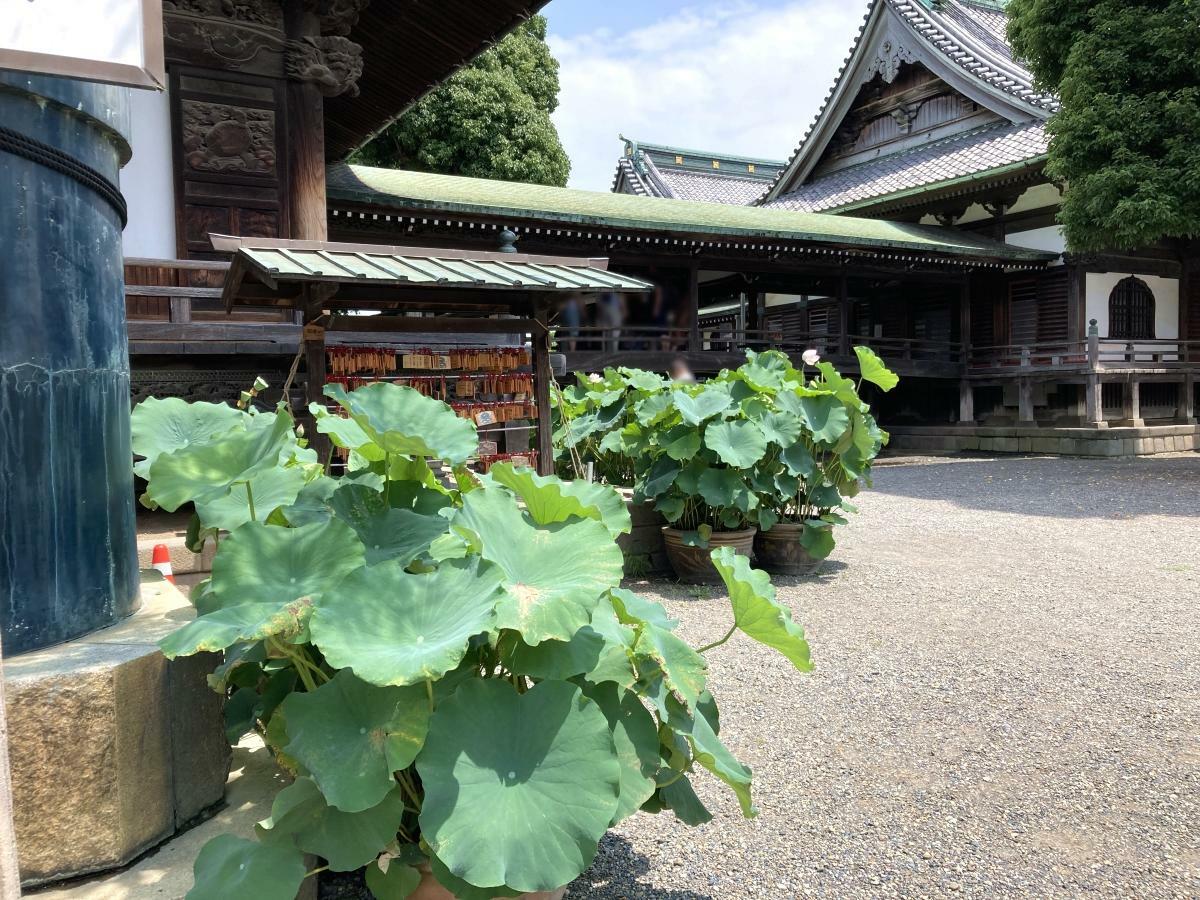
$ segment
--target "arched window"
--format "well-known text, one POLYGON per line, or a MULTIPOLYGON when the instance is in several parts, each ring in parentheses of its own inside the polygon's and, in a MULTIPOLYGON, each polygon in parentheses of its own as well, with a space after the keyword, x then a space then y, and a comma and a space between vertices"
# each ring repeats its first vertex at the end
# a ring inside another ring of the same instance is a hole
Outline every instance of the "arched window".
POLYGON ((1109 298, 1109 337, 1131 340, 1154 338, 1155 304, 1154 295, 1146 283, 1135 277, 1131 276, 1121 280, 1113 289, 1109 298))

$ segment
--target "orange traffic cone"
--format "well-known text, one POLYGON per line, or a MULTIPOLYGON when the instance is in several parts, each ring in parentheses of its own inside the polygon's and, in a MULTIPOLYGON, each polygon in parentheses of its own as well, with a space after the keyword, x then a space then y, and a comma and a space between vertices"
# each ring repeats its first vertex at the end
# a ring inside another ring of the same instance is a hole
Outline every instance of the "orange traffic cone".
POLYGON ((154 546, 152 556, 152 567, 160 572, 168 582, 175 584, 175 578, 173 574, 168 546, 164 544, 158 544, 154 546))

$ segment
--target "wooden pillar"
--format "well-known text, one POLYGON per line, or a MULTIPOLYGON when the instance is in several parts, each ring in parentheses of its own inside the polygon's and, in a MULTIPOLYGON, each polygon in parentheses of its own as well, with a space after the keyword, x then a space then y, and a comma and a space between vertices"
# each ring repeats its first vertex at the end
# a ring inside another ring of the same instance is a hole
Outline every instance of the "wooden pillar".
POLYGON ((327 373, 325 343, 325 329, 319 322, 323 313, 322 305, 327 295, 307 285, 302 288, 302 311, 303 318, 302 341, 305 365, 305 408, 298 418, 303 422, 309 445, 317 454, 320 461, 328 467, 331 458, 332 444, 329 438, 316 430, 314 418, 308 413, 308 404, 325 402, 323 393, 327 373))
POLYGON ((553 475, 555 470, 551 422, 550 385, 552 374, 550 363, 549 300, 538 296, 534 301, 534 317, 537 324, 531 336, 533 350, 537 415, 536 431, 537 439, 537 472, 542 475, 553 475))
POLYGON ((1077 265, 1068 266, 1068 292, 1067 319, 1068 323, 1067 338, 1069 342, 1084 341, 1086 336, 1086 273, 1082 267, 1077 265))
POLYGON ((1092 373, 1087 376, 1085 387, 1085 425, 1098 428, 1108 426, 1104 416, 1102 386, 1098 374, 1092 373))
POLYGON ((1028 377, 1018 379, 1018 424, 1027 425, 1035 423, 1033 396, 1033 381, 1028 377))
POLYGON ((965 425, 974 424, 975 418, 973 385, 965 378, 959 381, 959 423, 965 425))
POLYGON ((1122 424, 1136 427, 1140 427, 1145 424, 1140 415, 1140 382, 1133 376, 1124 384, 1123 399, 1122 424))
MULTIPOLYGON (((287 199, 290 211, 291 238, 301 240, 324 241, 328 239, 325 173, 323 95, 315 82, 289 79, 287 84, 288 176, 287 199)), ((286 36, 291 42, 321 35, 321 22, 313 4, 298 0, 284 3, 286 36)))
POLYGON ((699 322, 699 264, 694 262, 689 266, 688 275, 686 306, 686 311, 689 316, 688 324, 687 350, 695 352, 701 349, 699 322))
POLYGON ((850 301, 848 291, 848 281, 845 269, 840 269, 838 277, 838 314, 839 318, 838 355, 844 358, 848 357, 850 353, 850 301))
POLYGON ((964 373, 969 365, 971 351, 971 297, 969 276, 965 276, 960 287, 960 314, 959 319, 960 341, 962 348, 962 356, 961 361, 964 373))
POLYGON ((1179 392, 1176 415, 1177 421, 1183 424, 1195 424, 1195 374, 1188 372, 1179 386, 1179 392))

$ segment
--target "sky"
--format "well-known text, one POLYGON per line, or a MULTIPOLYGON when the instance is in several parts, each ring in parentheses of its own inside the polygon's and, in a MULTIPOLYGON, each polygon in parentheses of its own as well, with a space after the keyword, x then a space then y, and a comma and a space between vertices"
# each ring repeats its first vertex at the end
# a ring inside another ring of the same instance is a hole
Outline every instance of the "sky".
POLYGON ((550 45, 560 64, 560 106, 553 117, 572 164, 569 186, 609 191, 622 146, 618 134, 642 141, 765 158, 787 159, 806 132, 836 76, 867 10, 867 0, 552 0, 543 11, 548 20, 550 45))

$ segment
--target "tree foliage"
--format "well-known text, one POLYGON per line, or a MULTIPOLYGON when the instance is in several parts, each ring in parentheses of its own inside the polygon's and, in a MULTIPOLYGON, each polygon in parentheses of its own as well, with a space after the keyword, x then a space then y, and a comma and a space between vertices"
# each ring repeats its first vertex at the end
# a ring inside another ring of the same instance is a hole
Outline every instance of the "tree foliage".
POLYGON ((550 115, 558 106, 558 64, 546 43, 546 19, 536 15, 451 77, 447 82, 431 92, 356 154, 353 161, 372 165, 550 185, 565 186, 571 166, 550 115))
POLYGON ((1014 0, 1008 5, 1010 38, 1017 54, 1027 61, 1040 87, 1059 94, 1062 106, 1048 124, 1051 141, 1047 171, 1052 178, 1069 183, 1059 218, 1072 249, 1137 249, 1164 239, 1192 237, 1200 233, 1200 93, 1200 5, 1196 0, 1014 0))

